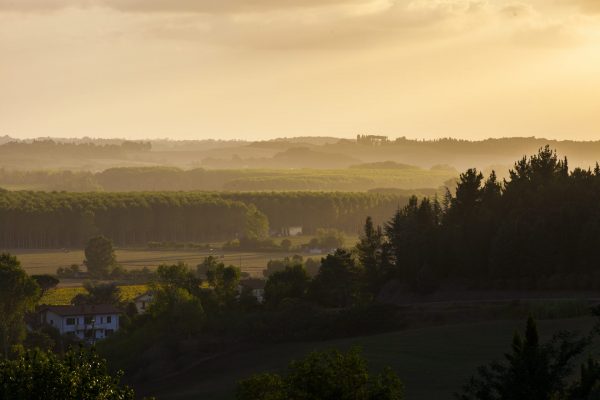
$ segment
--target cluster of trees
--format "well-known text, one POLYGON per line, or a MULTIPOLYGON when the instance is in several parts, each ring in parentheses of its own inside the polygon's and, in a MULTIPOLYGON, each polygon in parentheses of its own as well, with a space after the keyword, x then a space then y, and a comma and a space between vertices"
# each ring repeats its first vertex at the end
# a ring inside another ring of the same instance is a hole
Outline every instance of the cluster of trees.
POLYGON ((217 195, 197 193, 89 193, 41 192, 0 192, 0 248, 55 248, 80 246, 93 236, 102 235, 110 238, 118 245, 144 245, 151 241, 173 241, 177 242, 222 240, 234 237, 261 237, 268 234, 268 219, 252 205, 223 198, 217 195))
POLYGON ((371 291, 366 284, 366 271, 351 252, 343 249, 339 249, 321 259, 320 263, 312 259, 303 260, 301 256, 286 257, 282 260, 273 260, 268 263, 267 268, 263 273, 267 279, 264 290, 264 307, 273 310, 278 309, 281 304, 288 304, 292 301, 310 303, 327 308, 345 308, 368 304, 373 298, 375 293, 371 291))
POLYGON ((14 346, 22 343, 26 335, 26 329, 24 319, 26 313, 32 311, 35 307, 41 295, 41 290, 39 286, 22 268, 16 257, 3 253, 0 258, 0 354, 5 358, 11 355, 14 346))
POLYGON ((288 267, 292 267, 298 265, 302 266, 306 271, 309 276, 315 276, 318 272, 321 264, 319 260, 313 258, 309 258, 305 259, 300 255, 294 255, 291 257, 286 257, 282 259, 278 259, 270 260, 267 264, 267 268, 263 272, 263 277, 268 278, 273 274, 284 270, 288 267))
POLYGON ((510 178, 501 183, 493 172, 486 180, 475 168, 461 174, 454 194, 448 192, 443 201, 411 198, 406 206, 398 210, 384 227, 375 228, 370 221, 367 225, 365 239, 358 245, 362 251, 363 263, 368 270, 373 284, 380 283, 394 276, 417 290, 432 291, 438 283, 448 281, 467 281, 472 285, 528 289, 600 288, 600 276, 596 268, 600 241, 600 167, 590 170, 575 169, 569 172, 567 160, 558 158, 557 153, 546 147, 532 157, 519 160, 510 172, 510 178))
POLYGON ((206 333, 228 335, 232 333, 220 331, 219 319, 230 319, 231 312, 245 310, 256 305, 256 299, 246 293, 239 294, 238 287, 241 275, 239 268, 220 263, 213 257, 209 257, 193 271, 184 263, 159 266, 150 285, 154 298, 146 313, 138 316, 129 324, 124 327, 112 338, 100 344, 100 349, 112 362, 130 371, 144 370, 151 361, 164 365, 181 355, 180 345, 185 342, 189 351, 195 350, 195 346, 202 346, 200 339, 206 339, 206 333), (150 355, 158 351, 161 355, 159 360, 150 355))
POLYGON ((29 276, 23 269, 17 258, 4 252, 0 257, 0 359, 13 357, 23 351, 23 348, 40 348, 46 350, 65 348, 64 344, 70 340, 63 340, 55 328, 41 325, 32 313, 42 297, 47 291, 57 286, 59 282, 55 277, 47 275, 37 275, 29 276), (29 330, 25 322, 28 317, 29 330))

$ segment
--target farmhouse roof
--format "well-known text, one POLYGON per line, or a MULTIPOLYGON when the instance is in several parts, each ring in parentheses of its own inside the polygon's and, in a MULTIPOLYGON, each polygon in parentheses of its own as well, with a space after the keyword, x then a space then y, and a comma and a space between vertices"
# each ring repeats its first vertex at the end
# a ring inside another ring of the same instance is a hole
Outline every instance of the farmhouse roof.
POLYGON ((134 302, 145 297, 152 297, 154 296, 154 292, 152 291, 147 291, 137 296, 133 299, 134 302))
POLYGON ((63 305, 47 306, 43 306, 38 310, 41 312, 45 312, 49 311, 61 316, 70 316, 89 315, 112 314, 120 314, 121 312, 118 308, 112 305, 106 304, 100 305, 63 305))

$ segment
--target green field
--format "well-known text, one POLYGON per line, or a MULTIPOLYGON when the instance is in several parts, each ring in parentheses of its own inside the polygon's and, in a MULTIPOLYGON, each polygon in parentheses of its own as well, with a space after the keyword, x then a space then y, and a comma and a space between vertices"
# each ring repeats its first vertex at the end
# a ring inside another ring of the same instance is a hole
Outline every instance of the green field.
MULTIPOLYGON (((138 390, 144 395, 152 394, 162 400, 223 399, 232 399, 235 382, 251 374, 262 371, 276 371, 284 367, 290 359, 301 357, 311 350, 331 348, 346 349, 355 346, 361 347, 366 358, 375 371, 389 365, 396 371, 405 383, 407 400, 451 400, 453 395, 476 369, 480 365, 499 358, 509 349, 513 334, 516 329, 523 330, 524 320, 499 321, 446 326, 409 330, 373 336, 323 342, 273 345, 241 351, 215 358, 198 364, 184 373, 155 382, 138 386, 138 390)), ((541 321, 538 323, 542 337, 547 339, 552 334, 561 329, 587 332, 595 321, 592 317, 541 321)))
MULTIPOLYGON (((260 277, 269 260, 278 259, 295 254, 294 252, 289 253, 277 252, 244 252, 224 251, 216 249, 212 252, 205 250, 158 250, 136 249, 116 249, 117 261, 127 269, 139 269, 146 267, 153 269, 164 263, 175 263, 182 261, 193 267, 200 263, 209 255, 217 256, 226 264, 241 266, 242 271, 254 276, 260 277)), ((73 264, 82 264, 84 257, 83 250, 54 250, 11 249, 5 250, 18 257, 24 269, 30 274, 55 274, 58 267, 67 267, 73 264)), ((311 238, 304 237, 292 239, 294 245, 308 242, 311 238)), ((302 254, 306 258, 320 258, 322 255, 302 254)), ((354 243, 357 238, 350 238, 345 241, 350 245, 354 243)))

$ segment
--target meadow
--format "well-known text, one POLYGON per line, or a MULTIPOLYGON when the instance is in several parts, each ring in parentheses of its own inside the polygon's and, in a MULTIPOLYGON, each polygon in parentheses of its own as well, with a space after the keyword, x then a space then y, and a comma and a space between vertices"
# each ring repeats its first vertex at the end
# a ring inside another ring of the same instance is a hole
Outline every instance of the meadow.
MULTIPOLYGON (((117 261, 124 267, 129 270, 147 267, 151 270, 162 264, 172 264, 181 261, 186 263, 193 268, 207 257, 211 255, 219 258, 223 263, 241 267, 242 271, 256 277, 262 277, 262 273, 270 260, 279 259, 294 255, 294 252, 287 253, 283 252, 242 252, 220 250, 221 243, 217 243, 214 250, 170 250, 130 249, 116 249, 117 261)), ((73 264, 81 265, 85 257, 82 249, 38 249, 8 249, 1 251, 6 251, 18 257, 24 269, 30 274, 55 274, 58 267, 67 267, 73 264)), ((309 236, 291 237, 292 245, 296 246, 309 241, 309 236)), ((80 281, 65 280, 60 286, 80 285, 80 281)), ((320 258, 325 254, 300 254, 307 258, 320 258)), ((357 237, 346 237, 346 243, 350 246, 356 241, 357 237)))
MULTIPOLYGON (((504 352, 509 351, 514 330, 523 330, 525 321, 520 319, 506 320, 422 328, 348 339, 320 342, 268 345, 225 354, 193 366, 184 373, 142 385, 137 389, 141 395, 154 395, 163 400, 188 400, 200 398, 223 400, 233 398, 235 382, 256 372, 275 371, 283 369, 291 359, 302 357, 310 351, 332 348, 344 349, 360 347, 373 370, 380 370, 386 366, 392 367, 404 381, 407 400, 450 400, 472 374, 478 366, 503 357, 504 352)), ((552 334, 560 330, 571 330, 585 333, 593 326, 595 319, 587 317, 538 321, 538 325, 543 339, 549 339, 552 334)))

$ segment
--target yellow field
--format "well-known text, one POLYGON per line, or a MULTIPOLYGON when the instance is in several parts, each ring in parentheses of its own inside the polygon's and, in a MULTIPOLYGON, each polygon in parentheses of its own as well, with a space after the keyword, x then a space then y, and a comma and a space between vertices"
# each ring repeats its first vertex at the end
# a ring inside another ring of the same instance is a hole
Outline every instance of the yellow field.
MULTIPOLYGON (((39 303, 41 304, 56 305, 68 305, 75 296, 80 293, 85 293, 85 289, 82 287, 61 287, 49 291, 43 296, 39 303)), ((143 293, 147 290, 147 285, 127 285, 125 286, 119 286, 124 301, 129 301, 143 293)))
MULTIPOLYGON (((242 271, 248 273, 252 276, 260 277, 269 260, 278 259, 294 255, 295 252, 286 253, 282 252, 239 252, 216 249, 212 252, 205 250, 177 250, 121 249, 116 250, 117 261, 127 269, 140 269, 144 267, 155 269, 158 265, 175 263, 183 261, 193 268, 203 261, 205 257, 212 255, 219 258, 223 263, 242 267, 242 271)), ((67 267, 73 264, 81 265, 84 259, 83 250, 21 249, 0 249, 0 253, 6 251, 18 257, 24 269, 30 274, 55 274, 58 267, 67 267)), ((305 236, 291 238, 293 245, 309 242, 310 238, 305 236)), ((352 246, 356 241, 357 237, 346 237, 346 246, 352 246)), ((306 258, 319 258, 325 255, 300 254, 306 258)), ((275 238, 278 243, 282 238, 275 238)), ((62 282, 60 286, 65 286, 62 282)))

